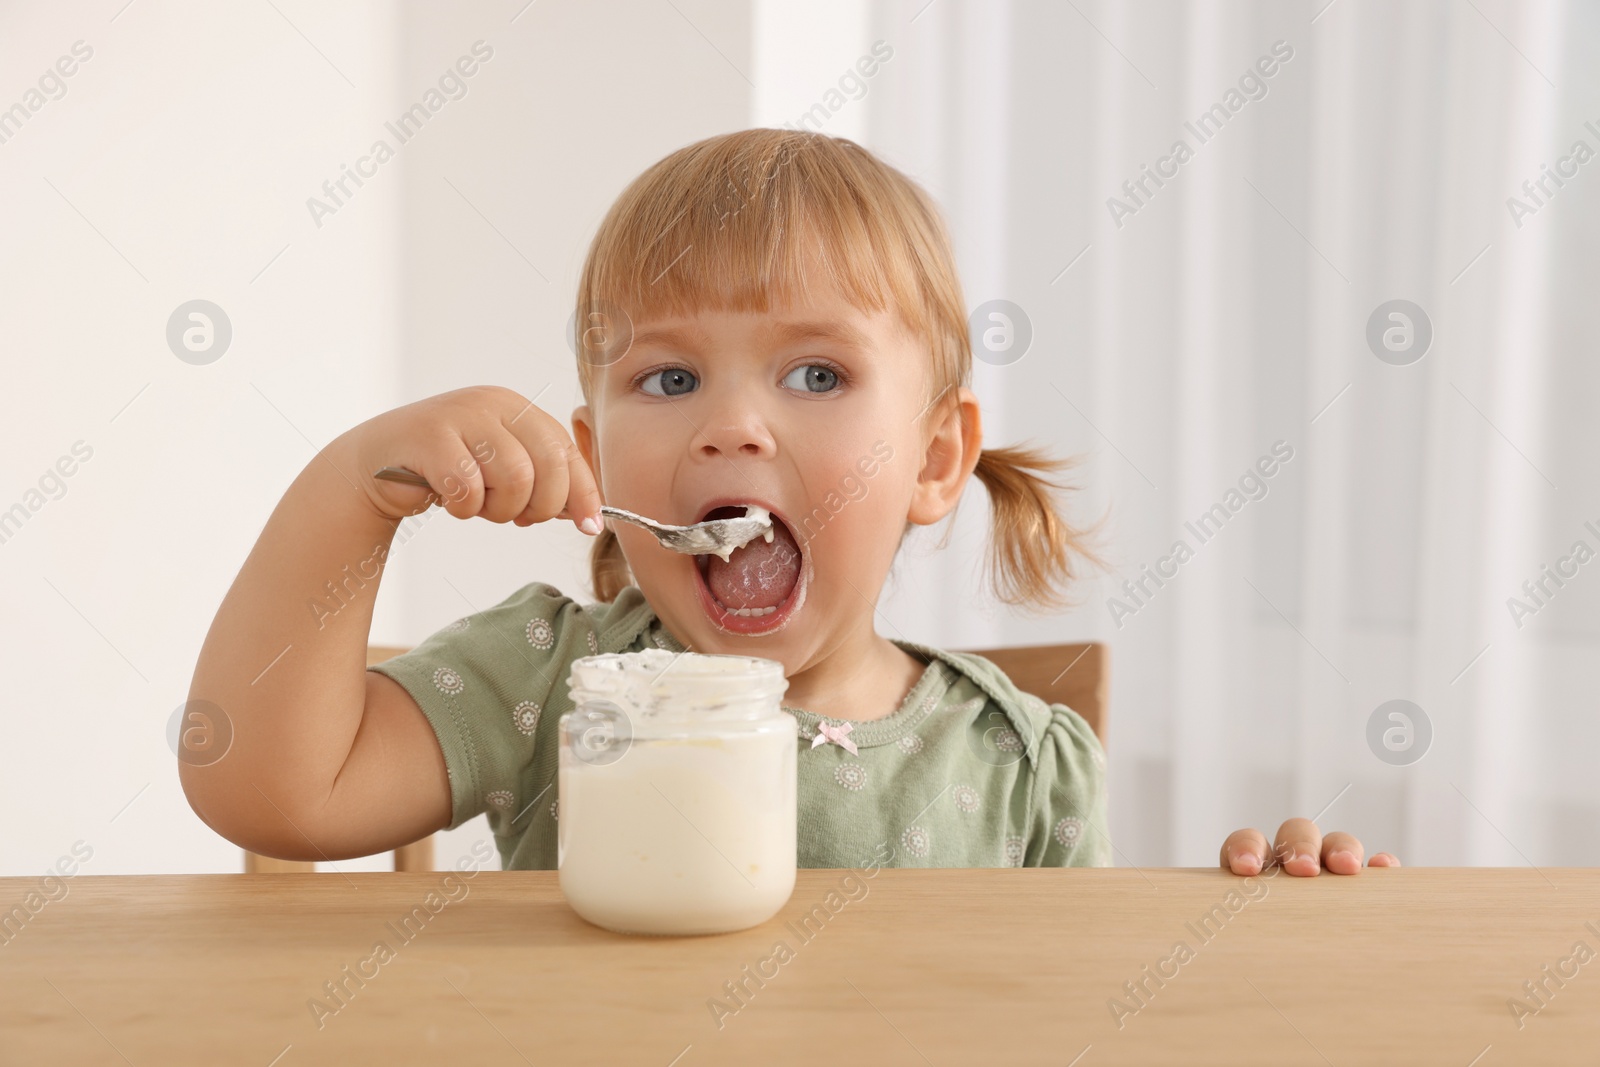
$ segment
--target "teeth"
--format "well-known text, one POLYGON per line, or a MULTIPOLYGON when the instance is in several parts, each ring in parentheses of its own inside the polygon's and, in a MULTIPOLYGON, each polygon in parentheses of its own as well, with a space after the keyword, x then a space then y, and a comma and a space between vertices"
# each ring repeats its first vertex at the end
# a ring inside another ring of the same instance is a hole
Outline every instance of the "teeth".
POLYGON ((760 608, 737 609, 731 608, 726 609, 729 614, 742 617, 759 617, 771 614, 777 610, 775 605, 766 607, 760 608))

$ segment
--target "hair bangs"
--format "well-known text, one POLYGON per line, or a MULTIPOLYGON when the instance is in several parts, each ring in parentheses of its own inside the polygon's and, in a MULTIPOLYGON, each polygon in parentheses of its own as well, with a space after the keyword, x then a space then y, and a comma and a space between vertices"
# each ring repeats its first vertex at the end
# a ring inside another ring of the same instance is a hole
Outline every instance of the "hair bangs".
MULTIPOLYGON (((635 180, 621 195, 596 234, 579 283, 577 309, 587 322, 597 313, 625 328, 655 318, 688 317, 707 311, 762 313, 803 304, 818 291, 833 290, 865 313, 893 310, 913 333, 932 339, 928 310, 944 293, 929 267, 938 257, 918 254, 933 218, 914 195, 886 180, 882 166, 852 142, 815 134, 763 129, 743 131, 691 145, 663 159, 635 180)), ((592 367, 609 359, 580 358, 580 378, 587 396, 592 367)))

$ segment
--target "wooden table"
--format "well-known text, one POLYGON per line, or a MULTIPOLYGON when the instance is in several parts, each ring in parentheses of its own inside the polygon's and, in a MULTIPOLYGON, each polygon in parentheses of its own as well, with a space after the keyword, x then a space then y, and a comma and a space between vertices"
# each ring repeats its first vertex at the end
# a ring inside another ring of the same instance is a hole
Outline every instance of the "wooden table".
MULTIPOLYGON (((1212 870, 882 870, 869 880, 838 870, 802 871, 796 892, 777 920, 741 934, 680 939, 628 938, 587 925, 566 908, 553 873, 487 872, 446 884, 444 874, 79 877, 0 945, 0 1064, 257 1065, 597 1063, 689 1067, 705 1064, 1269 1064, 1594 1064, 1600 1056, 1600 957, 1572 958, 1576 941, 1600 953, 1600 870, 1369 870, 1358 878, 1237 880, 1212 870), (1532 1000, 1522 983, 1543 981, 1550 992, 1532 1000), (400 920, 420 904, 422 918, 400 931, 400 920), (1124 982, 1143 983, 1149 994, 1131 998, 1124 982), (331 998, 323 983, 344 981, 345 994, 331 998), (809 931, 795 926, 817 907, 809 931)), ((0 879, 0 909, 21 901, 38 879, 0 879)))

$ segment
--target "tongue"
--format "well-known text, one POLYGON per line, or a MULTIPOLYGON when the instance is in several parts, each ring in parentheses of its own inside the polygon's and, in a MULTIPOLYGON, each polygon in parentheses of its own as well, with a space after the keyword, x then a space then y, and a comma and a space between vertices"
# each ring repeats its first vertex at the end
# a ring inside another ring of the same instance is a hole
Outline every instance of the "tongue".
POLYGON ((740 549, 734 551, 727 562, 716 556, 710 556, 706 577, 708 586, 720 602, 728 608, 757 608, 778 606, 790 595, 799 578, 801 556, 793 536, 782 522, 774 521, 772 543, 759 536, 740 549))

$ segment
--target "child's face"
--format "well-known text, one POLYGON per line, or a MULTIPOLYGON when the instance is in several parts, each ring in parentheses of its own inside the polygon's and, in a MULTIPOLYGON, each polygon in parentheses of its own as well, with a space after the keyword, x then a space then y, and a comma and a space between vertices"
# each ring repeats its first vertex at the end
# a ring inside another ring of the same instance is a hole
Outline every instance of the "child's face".
POLYGON ((634 344, 620 361, 595 371, 590 405, 574 412, 574 435, 599 480, 605 502, 675 525, 702 521, 715 507, 749 502, 764 505, 788 527, 769 544, 759 539, 722 561, 673 553, 632 525, 614 524, 636 582, 668 629, 696 651, 759 655, 781 661, 793 674, 871 629, 874 607, 907 521, 932 522, 947 510, 918 488, 926 445, 919 422, 928 394, 929 353, 892 312, 865 314, 833 292, 765 313, 718 313, 634 322, 634 344))

